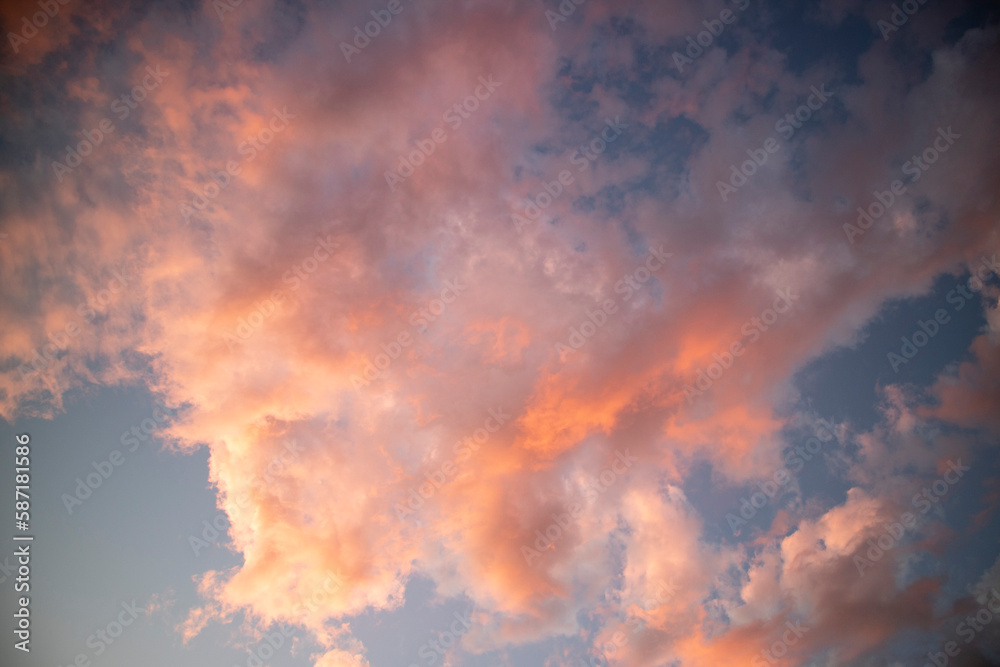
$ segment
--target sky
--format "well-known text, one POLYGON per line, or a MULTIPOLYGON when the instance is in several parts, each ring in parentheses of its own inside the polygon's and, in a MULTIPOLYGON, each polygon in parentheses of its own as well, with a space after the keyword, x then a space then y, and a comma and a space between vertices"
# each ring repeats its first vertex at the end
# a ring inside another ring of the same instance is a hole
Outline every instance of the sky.
POLYGON ((680 667, 714 665, 805 667, 1000 666, 1000 202, 998 5, 989 2, 484 0, 431 3, 419 0, 135 2, 11 0, 0 5, 0 492, 6 498, 0 539, 0 664, 31 667, 680 667), (29 544, 27 575, 15 555, 29 544))

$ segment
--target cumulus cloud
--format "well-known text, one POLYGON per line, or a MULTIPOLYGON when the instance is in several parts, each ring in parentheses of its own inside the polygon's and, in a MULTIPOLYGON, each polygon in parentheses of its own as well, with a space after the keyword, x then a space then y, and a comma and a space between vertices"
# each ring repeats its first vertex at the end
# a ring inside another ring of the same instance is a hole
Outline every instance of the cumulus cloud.
MULTIPOLYGON (((696 4, 588 3, 554 32, 534 3, 486 2, 473 6, 410 6, 347 64, 339 46, 369 7, 302 8, 245 3, 221 22, 208 4, 186 12, 55 21, 29 51, 7 56, 5 102, 19 109, 3 126, 36 135, 50 128, 60 140, 34 150, 19 143, 21 173, 4 165, 0 275, 4 284, 0 412, 54 415, 71 392, 95 385, 146 384, 186 412, 168 432, 181 449, 208 448, 210 473, 243 563, 233 571, 205 573, 198 584, 203 601, 177 629, 186 638, 246 611, 262 625, 291 622, 306 627, 327 650, 314 656, 316 667, 368 664, 345 618, 400 609, 409 577, 428 575, 443 594, 468 596, 490 622, 462 640, 474 652, 583 633, 579 618, 611 586, 619 605, 599 612, 594 651, 628 631, 618 657, 629 665, 750 661, 800 622, 809 628, 787 653, 795 665, 825 651, 836 665, 865 655, 904 630, 931 628, 940 580, 921 576, 897 585, 906 548, 860 578, 851 556, 898 515, 903 473, 932 473, 944 458, 970 451, 967 439, 934 437, 925 420, 996 429, 996 341, 977 337, 971 360, 930 387, 937 405, 918 405, 899 388, 887 388, 884 422, 857 436, 846 495, 819 511, 809 508, 751 546, 714 542, 682 486, 697 465, 708 464, 720 483, 741 485, 780 466, 796 371, 836 346, 849 345, 889 299, 927 293, 935 277, 976 260, 982 248, 996 248, 996 129, 995 30, 970 30, 953 45, 935 41, 927 64, 899 61, 876 39, 849 79, 826 61, 799 71, 775 47, 750 43, 761 15, 732 28, 738 47, 707 53, 687 75, 646 72, 645 48, 681 43, 711 12, 696 4), (843 228, 945 126, 962 136, 893 211, 851 244, 843 228), (716 186, 774 131, 775 123, 824 81, 834 93, 810 129, 797 134, 727 202, 716 186), (50 73, 68 127, 49 128, 25 111, 30 94, 23 77, 50 73), (57 178, 50 163, 106 116, 116 127, 70 174, 57 178), (112 114, 112 101, 139 83, 154 64, 170 73, 125 120, 112 114), (439 127, 448 138, 391 189, 385 176, 439 127), (474 111, 448 116, 482 86, 483 76, 501 83, 474 111), (114 62, 96 57, 101 40, 113 40, 123 55, 114 62), (616 122, 627 125, 614 141, 591 143, 616 122), (671 254, 654 271, 648 257, 660 247, 671 254), (618 29, 606 52, 592 40, 618 29), (796 295, 784 312, 776 305, 790 289, 796 295), (641 632, 625 625, 630 613, 643 621, 641 632), (555 523, 559 538, 535 543, 555 523), (70 44, 91 56, 73 63, 70 44), (512 213, 532 219, 518 230, 512 213)), ((838 22, 855 3, 824 4, 825 21, 838 22)))

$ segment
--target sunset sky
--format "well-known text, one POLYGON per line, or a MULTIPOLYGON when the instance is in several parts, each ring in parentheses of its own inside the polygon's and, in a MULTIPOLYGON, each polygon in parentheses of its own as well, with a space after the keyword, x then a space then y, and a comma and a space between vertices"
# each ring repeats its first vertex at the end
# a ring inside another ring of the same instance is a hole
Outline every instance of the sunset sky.
POLYGON ((0 505, 2 667, 679 667, 724 666, 995 667, 1000 664, 1000 86, 1000 5, 969 1, 615 0, 207 0, 159 1, 11 0, 0 7, 0 505), (14 649, 14 451, 19 433, 31 440, 31 653, 14 649))

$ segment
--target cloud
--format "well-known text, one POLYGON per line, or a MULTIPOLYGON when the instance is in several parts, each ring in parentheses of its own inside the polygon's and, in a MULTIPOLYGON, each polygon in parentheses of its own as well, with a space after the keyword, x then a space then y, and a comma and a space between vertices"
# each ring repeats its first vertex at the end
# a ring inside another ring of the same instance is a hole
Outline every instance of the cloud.
MULTIPOLYGON (((210 475, 243 565, 199 578, 201 603, 178 628, 185 639, 245 611, 262 625, 289 622, 305 627, 326 649, 315 665, 347 665, 363 654, 345 618, 401 609, 408 578, 428 575, 443 596, 468 596, 491 622, 462 638, 474 653, 583 633, 579 617, 616 578, 623 610, 656 598, 660 580, 675 580, 679 592, 641 615, 648 627, 621 651, 630 665, 678 658, 688 665, 753 659, 800 620, 811 628, 789 653, 800 665, 812 651, 851 661, 907 629, 930 627, 940 580, 924 577, 897 588, 892 575, 903 550, 861 579, 850 556, 899 509, 892 492, 905 463, 927 470, 968 445, 945 437, 928 446, 917 421, 930 417, 962 426, 995 428, 995 346, 984 336, 972 345, 977 359, 931 387, 940 405, 916 409, 901 389, 887 389, 886 423, 859 437, 846 497, 747 547, 714 543, 682 487, 694 467, 707 462, 719 484, 739 484, 771 473, 780 462, 796 370, 835 347, 851 344, 888 299, 926 293, 935 278, 995 245, 996 124, 980 110, 996 108, 993 30, 970 30, 954 45, 935 45, 926 72, 888 57, 878 42, 859 59, 857 80, 845 80, 826 62, 797 73, 774 47, 745 42, 704 55, 688 77, 648 71, 644 46, 678 43, 706 17, 700 5, 587 4, 553 36, 538 5, 522 2, 408 9, 347 64, 339 47, 368 8, 310 8, 275 25, 279 5, 244 5, 221 22, 206 4, 188 27, 179 15, 160 27, 158 10, 123 25, 112 15, 78 38, 52 30, 45 53, 15 62, 27 75, 50 72, 66 94, 53 110, 66 118, 59 143, 109 114, 111 102, 156 63, 170 73, 159 88, 61 183, 51 172, 62 146, 39 147, 19 175, 4 169, 3 318, 0 406, 3 416, 58 413, 67 395, 89 386, 145 383, 187 412, 168 431, 176 447, 209 450, 210 475), (888 218, 852 248, 842 228, 945 124, 963 137, 888 218), (824 80, 835 90, 832 102, 729 202, 720 201, 715 183, 824 80), (137 274, 36 374, 21 379, 17 369, 30 360, 133 260, 137 274), (510 217, 564 170, 575 178, 533 226, 519 235, 510 217), (384 174, 438 126, 449 127, 447 140, 392 191, 384 174), (563 360, 555 347, 608 299, 618 307, 586 344, 563 360), (583 508, 537 562, 528 563, 521 548, 575 505, 583 508), (736 342, 747 348, 695 403, 684 390, 736 342), (456 128, 445 114, 492 74, 503 84, 456 128), (412 519, 395 508, 449 461, 455 469, 412 519), (403 332, 413 340, 368 387, 350 381, 403 332), (580 147, 619 115, 629 127, 605 152, 579 165, 580 147), (593 499, 587 491, 623 450, 638 462, 593 499), (498 408, 511 418, 476 451, 458 448, 498 408), (627 282, 661 244, 674 256, 639 289, 627 282), (412 317, 442 295, 447 280, 469 287, 423 325, 412 317), (771 324, 763 314, 788 287, 802 295, 795 308, 771 324), (304 444, 302 455, 270 472, 289 440, 304 444), (97 58, 101 38, 123 51, 117 61, 97 58), (337 250, 308 270, 322 240, 337 243, 337 250), (67 69, 71 46, 92 56, 67 69), (279 133, 269 123, 285 108, 290 119, 279 133), (592 40, 620 29, 606 50, 592 40)), ((4 124, 38 138, 48 129, 24 112, 28 92, 15 89, 21 111, 4 124)), ((609 610, 594 641, 605 645, 622 615, 609 610)), ((837 21, 851 6, 834 2, 828 9, 837 21)))

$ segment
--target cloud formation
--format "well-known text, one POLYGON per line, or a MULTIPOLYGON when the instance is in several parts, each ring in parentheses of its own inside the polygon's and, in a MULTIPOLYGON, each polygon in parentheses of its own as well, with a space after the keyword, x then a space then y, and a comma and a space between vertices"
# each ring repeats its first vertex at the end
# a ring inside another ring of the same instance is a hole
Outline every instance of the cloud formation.
MULTIPOLYGON (((463 650, 478 653, 560 637, 584 637, 594 655, 627 631, 614 657, 622 665, 729 663, 756 660, 784 640, 784 664, 804 664, 813 655, 841 665, 872 656, 906 632, 938 629, 943 578, 910 571, 912 553, 939 548, 913 540, 861 577, 851 557, 909 502, 903 490, 914 474, 933 479, 951 456, 975 461, 989 439, 955 431, 928 437, 928 428, 997 430, 997 339, 989 332, 973 340, 970 357, 929 385, 930 400, 903 386, 884 387, 884 417, 871 429, 844 423, 849 452, 828 455, 844 494, 804 503, 744 541, 719 540, 686 489, 703 465, 719 488, 735 488, 767 477, 782 464, 789 428, 817 418, 796 403, 795 373, 840 346, 852 346, 889 300, 927 295, 940 275, 971 269, 1000 246, 997 228, 996 27, 942 28, 959 10, 929 5, 888 43, 875 35, 845 69, 832 55, 803 66, 758 37, 775 9, 754 3, 727 31, 728 41, 677 73, 670 55, 720 11, 697 4, 590 1, 552 30, 541 7, 524 2, 451 6, 407 4, 347 63, 341 48, 380 6, 244 3, 219 16, 213 5, 133 8, 68 4, 22 49, 4 53, 2 218, 0 410, 4 417, 56 414, 70 395, 97 386, 146 384, 183 412, 168 434, 180 449, 209 448, 210 474, 243 564, 232 572, 206 572, 199 582, 203 602, 177 630, 186 638, 244 611, 261 624, 297 623, 322 645, 316 667, 367 664, 349 621, 358 614, 402 609, 408 579, 429 576, 440 596, 472 599, 482 622, 460 640, 463 650), (830 99, 724 202, 716 187, 822 84, 830 99), (852 244, 843 231, 898 178, 909 188, 852 244), (909 175, 903 165, 932 145, 943 127, 959 138, 925 170, 909 175), (387 185, 385 175, 416 149, 424 157, 404 181, 387 185), (261 484, 288 441, 303 443, 303 452, 261 484), (330 575, 343 582, 312 607, 303 605, 330 575), (430 155, 420 147, 438 128, 449 128, 430 155), (416 492, 422 502, 412 517, 396 510, 416 492), (476 96, 485 77, 502 83, 485 99, 476 96), (648 609, 669 579, 677 592, 648 609), (81 161, 69 172, 57 169, 76 149, 81 161), (798 296, 785 312, 776 306, 789 291, 798 296), (535 544, 554 522, 560 537, 535 544), (632 609, 643 629, 623 626, 632 609), (166 72, 151 89, 150 67, 166 72), (621 451, 635 463, 613 468, 621 451), (619 606, 599 599, 610 588, 619 606)), ((817 14, 834 27, 859 10, 859 3, 829 2, 817 14)), ((977 295, 995 331, 996 289, 977 295)), ((7 29, 32 7, 4 8, 7 29)))

